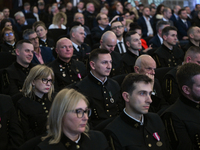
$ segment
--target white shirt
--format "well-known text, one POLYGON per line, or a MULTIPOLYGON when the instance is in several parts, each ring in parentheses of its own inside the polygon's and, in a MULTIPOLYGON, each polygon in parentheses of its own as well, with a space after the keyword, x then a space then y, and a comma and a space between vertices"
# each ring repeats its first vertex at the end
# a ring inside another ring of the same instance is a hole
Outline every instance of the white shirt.
POLYGON ((79 52, 79 50, 78 45, 73 42, 72 43, 73 45, 78 52, 79 52))
POLYGON ((147 36, 152 35, 153 35, 153 31, 152 27, 150 23, 150 18, 146 19, 147 18, 143 16, 146 23, 148 32, 147 31, 147 36))
POLYGON ((162 37, 161 37, 157 34, 159 39, 161 43, 162 44, 163 44, 163 40, 162 37))
POLYGON ((104 82, 102 81, 92 74, 92 71, 90 71, 91 75, 95 78, 102 83, 102 85, 107 81, 107 77, 106 76, 104 82))
POLYGON ((117 38, 117 43, 119 50, 120 54, 125 53, 126 53, 126 48, 125 47, 123 37, 121 41, 119 41, 117 38), (122 46, 123 50, 122 51, 119 43, 119 42, 122 42, 122 46))
POLYGON ((141 121, 136 119, 128 114, 125 109, 125 107, 123 110, 125 114, 131 118, 132 119, 139 123, 141 124, 139 125, 143 125, 144 123, 144 116, 142 114, 141 121))
MULTIPOLYGON (((51 24, 48 29, 59 29, 58 25, 51 24)), ((66 29, 66 26, 62 24, 61 27, 61 29, 66 29)))

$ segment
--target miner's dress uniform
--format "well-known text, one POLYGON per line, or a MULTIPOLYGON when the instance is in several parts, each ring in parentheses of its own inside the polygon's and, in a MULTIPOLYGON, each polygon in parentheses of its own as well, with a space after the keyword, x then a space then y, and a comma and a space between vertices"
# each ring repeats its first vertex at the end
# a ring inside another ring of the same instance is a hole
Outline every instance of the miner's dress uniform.
POLYGON ((121 97, 120 88, 117 82, 109 78, 107 78, 107 81, 103 84, 98 80, 90 73, 87 77, 84 78, 81 82, 77 83, 76 87, 78 91, 85 95, 88 98, 90 105, 89 107, 91 108, 93 113, 92 114, 89 120, 92 126, 93 127, 94 127, 102 121, 115 116, 120 115, 118 114, 122 111, 124 104, 124 102, 121 97))
POLYGON ((164 150, 168 150, 169 148, 169 144, 166 136, 165 129, 164 125, 163 125, 162 121, 158 115, 154 113, 150 113, 144 114, 144 124, 142 125, 138 122, 131 118, 123 112, 123 113, 114 120, 105 128, 104 132, 109 141, 111 146, 113 150, 164 150), (156 132, 157 134, 160 138, 159 140, 154 137, 153 134, 155 134, 156 132))
POLYGON ((171 67, 179 65, 182 63, 184 55, 184 53, 181 49, 176 46, 173 46, 173 49, 171 50, 164 45, 163 43, 162 46, 157 49, 154 53, 153 56, 154 54, 153 58, 155 59, 157 66, 157 68, 164 67, 171 67))
POLYGON ((163 115, 161 116, 165 124, 166 128, 169 138, 171 146, 174 150, 195 150, 200 149, 200 104, 198 104, 188 99, 182 95, 181 95, 177 101, 165 111, 163 115))
POLYGON ((1 51, 2 52, 8 52, 14 55, 15 55, 16 43, 12 45, 9 44, 5 42, 6 43, 4 43, 0 45, 1 51))
POLYGON ((30 69, 34 66, 32 64, 28 64, 30 65, 26 68, 20 65, 19 63, 15 62, 7 68, 3 70, 2 77, 2 83, 3 81, 2 88, 2 92, 3 94, 7 94, 12 96, 20 92, 23 86, 24 82, 26 78, 29 73, 30 69))
POLYGON ((53 69, 55 76, 55 82, 54 87, 55 85, 55 90, 58 91, 70 84, 75 83, 80 81, 85 77, 87 73, 86 68, 83 63, 84 62, 77 61, 73 59, 71 59, 69 63, 64 62, 60 59, 58 58, 51 63, 48 65, 53 69))
POLYGON ((17 114, 13 105, 12 100, 9 96, 4 95, 0 95, 0 149, 3 150, 11 150, 16 149, 23 144, 24 140, 23 139, 23 135, 18 119, 17 114))
POLYGON ((39 135, 41 135, 45 133, 46 131, 46 125, 47 119, 52 102, 53 101, 48 100, 46 93, 42 98, 37 97, 36 94, 34 97, 36 98, 31 99, 27 97, 23 97, 18 101, 17 106, 19 117, 24 135, 26 141, 27 140, 28 140, 39 135))
POLYGON ((101 133, 97 131, 89 131, 88 134, 88 136, 83 133, 82 132, 81 137, 77 144, 76 142, 70 140, 70 139, 63 134, 62 134, 60 142, 57 144, 49 144, 49 142, 50 138, 48 138, 39 144, 35 150, 80 150, 108 150, 108 144, 104 135, 101 133))

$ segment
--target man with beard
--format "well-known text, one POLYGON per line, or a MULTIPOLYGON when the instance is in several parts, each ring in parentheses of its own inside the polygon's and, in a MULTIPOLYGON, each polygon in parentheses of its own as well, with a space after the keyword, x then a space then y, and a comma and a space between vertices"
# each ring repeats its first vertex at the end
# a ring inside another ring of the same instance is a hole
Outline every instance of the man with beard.
POLYGON ((143 10, 143 16, 140 17, 137 22, 138 24, 142 29, 142 33, 143 37, 142 35, 143 39, 145 37, 153 37, 153 33, 154 35, 152 25, 152 21, 149 16, 150 16, 150 9, 147 7, 146 6, 143 10))
POLYGON ((185 149, 189 150, 195 149, 199 149, 200 129, 200 125, 199 127, 200 122, 199 117, 200 119, 200 87, 199 89, 200 81, 200 67, 198 64, 192 63, 187 63, 178 68, 178 70, 176 76, 179 88, 181 92, 181 94, 178 100, 163 113, 162 117, 163 121, 165 124, 166 128, 170 141, 171 146, 173 150, 178 150, 185 149))
POLYGON ((123 36, 124 31, 124 27, 122 23, 123 22, 117 21, 113 21, 111 25, 111 31, 113 31, 117 37, 117 45, 114 50, 115 51, 121 53, 119 54, 123 54, 127 52, 125 42, 123 36))

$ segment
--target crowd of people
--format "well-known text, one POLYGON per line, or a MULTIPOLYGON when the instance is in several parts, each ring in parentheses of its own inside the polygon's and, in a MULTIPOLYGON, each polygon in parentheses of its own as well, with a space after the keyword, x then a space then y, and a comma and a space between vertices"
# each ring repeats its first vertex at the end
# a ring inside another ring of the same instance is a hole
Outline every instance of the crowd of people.
POLYGON ((198 119, 200 114, 200 4, 196 4, 192 12, 188 6, 184 7, 177 5, 171 8, 162 4, 157 6, 153 3, 146 5, 134 0, 135 6, 126 0, 116 1, 100 0, 97 5, 91 2, 78 1, 68 2, 61 0, 43 0, 33 1, 23 2, 18 0, 12 11, 13 15, 10 15, 10 9, 5 6, 0 13, 0 117, 0 149, 5 150, 62 150, 66 149, 72 150, 76 149, 87 150, 144 150, 148 149, 159 150, 196 150, 200 148, 200 123, 198 119))

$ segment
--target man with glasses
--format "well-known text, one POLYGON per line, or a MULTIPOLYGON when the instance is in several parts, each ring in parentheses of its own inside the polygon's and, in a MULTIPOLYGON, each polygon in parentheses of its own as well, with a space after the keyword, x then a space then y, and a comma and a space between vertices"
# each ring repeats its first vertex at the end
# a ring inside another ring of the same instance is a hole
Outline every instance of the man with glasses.
POLYGON ((84 16, 83 14, 78 12, 79 13, 75 13, 74 17, 74 21, 79 22, 81 23, 84 28, 86 35, 86 36, 91 34, 91 32, 88 26, 85 25, 85 21, 84 16))
POLYGON ((108 17, 106 17, 108 16, 102 13, 100 13, 96 16, 96 20, 98 24, 98 26, 94 27, 91 31, 91 33, 93 44, 99 43, 100 40, 102 35, 107 31, 110 30, 109 21, 108 17))
POLYGON ((56 46, 56 51, 58 55, 58 58, 56 59, 51 63, 48 65, 53 69, 55 76, 55 84, 54 84, 56 92, 57 91, 59 91, 63 88, 71 84, 76 83, 80 81, 85 77, 87 73, 86 68, 83 63, 83 62, 72 59, 73 53, 73 45, 71 41, 67 38, 62 38, 58 40, 56 46))
POLYGON ((51 48, 47 47, 40 47, 39 44, 39 40, 36 33, 33 29, 28 29, 23 32, 23 38, 28 40, 33 44, 34 48, 34 54, 32 62, 34 64, 47 64, 51 62, 55 59, 52 53, 51 48))
POLYGON ((153 101, 150 107, 149 111, 153 112, 157 112, 161 109, 167 107, 168 105, 165 101, 163 96, 161 87, 159 81, 154 77, 155 75, 156 63, 153 58, 149 55, 142 55, 138 57, 135 63, 134 69, 135 73, 142 74, 149 76, 152 80, 153 82, 151 83, 152 87, 152 97, 151 97, 153 101))
POLYGON ((124 27, 122 23, 119 21, 113 21, 111 25, 111 29, 115 34, 117 38, 117 46, 115 47, 115 51, 121 53, 119 54, 123 54, 127 52, 125 42, 123 36, 124 31, 124 27))
POLYGON ((5 94, 13 96, 14 95, 21 92, 22 86, 23 88, 24 81, 29 73, 30 69, 34 66, 31 63, 31 62, 33 58, 33 53, 34 49, 33 45, 30 41, 26 40, 22 40, 18 42, 16 46, 16 62, 15 62, 3 71, 2 76, 3 82, 1 86, 2 86, 2 93, 5 94))

